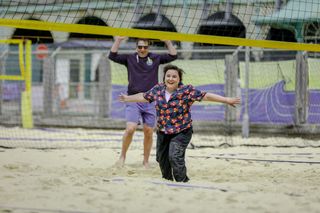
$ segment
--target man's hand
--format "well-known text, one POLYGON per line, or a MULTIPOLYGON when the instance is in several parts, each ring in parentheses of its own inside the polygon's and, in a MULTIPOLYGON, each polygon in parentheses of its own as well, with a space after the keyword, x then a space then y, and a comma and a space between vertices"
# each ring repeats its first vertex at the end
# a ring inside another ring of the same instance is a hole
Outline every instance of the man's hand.
POLYGON ((121 102, 126 102, 128 95, 126 95, 122 93, 118 96, 118 100, 121 102))
POLYGON ((175 48, 170 40, 160 40, 163 41, 165 43, 170 55, 177 55, 177 51, 176 48, 175 48))
POLYGON ((116 53, 118 51, 120 44, 123 40, 127 39, 127 37, 121 36, 115 36, 115 41, 112 46, 110 50, 111 52, 116 53))
POLYGON ((122 41, 127 39, 129 37, 123 36, 115 36, 115 40, 122 41))

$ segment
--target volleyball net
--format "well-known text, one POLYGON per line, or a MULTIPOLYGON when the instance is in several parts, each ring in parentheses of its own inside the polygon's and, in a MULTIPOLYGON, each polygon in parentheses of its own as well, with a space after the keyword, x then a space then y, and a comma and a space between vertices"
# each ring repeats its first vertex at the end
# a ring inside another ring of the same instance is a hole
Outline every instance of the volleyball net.
MULTIPOLYGON (((213 122, 215 126, 222 126, 222 132, 228 135, 240 127, 243 135, 247 135, 250 127, 250 131, 267 132, 266 126, 277 129, 281 133, 317 133, 320 122, 320 113, 318 109, 320 104, 320 85, 317 79, 319 75, 320 37, 320 3, 312 0, 289 0, 285 1, 267 0, 252 1, 236 0, 171 0, 101 1, 33 0, 13 1, 5 0, 0 3, 0 39, 18 39, 31 41, 32 71, 32 115, 36 125, 43 126, 103 128, 124 129, 124 105, 117 101, 118 94, 126 92, 127 76, 125 67, 109 61, 106 57, 116 35, 130 37, 120 45, 120 53, 132 53, 135 48, 134 38, 147 38, 152 40, 151 51, 161 53, 166 52, 163 40, 172 40, 178 51, 178 60, 173 62, 187 72, 184 78, 185 83, 192 84, 200 89, 223 95, 242 97, 242 104, 236 109, 229 109, 222 104, 195 103, 192 109, 194 124, 200 130, 210 130, 214 127, 206 122, 213 122)), ((19 125, 24 104, 18 104, 16 109, 18 121, 12 119, 14 113, 8 100, 8 87, 17 87, 20 93, 24 86, 18 86, 17 82, 10 83, 8 79, 1 78, 2 88, 1 116, 9 119, 2 119, 2 124, 19 125)), ((1 42, 0 46, 17 56, 2 58, 3 69, 2 76, 15 75, 16 60, 20 50, 11 44, 1 42)))
MULTIPOLYGON (((308 51, 319 51, 318 41, 319 19, 319 3, 311 0, 295 0, 285 1, 263 0, 259 1, 225 0, 210 0, 206 1, 184 0, 171 1, 167 0, 107 1, 35 1, 31 0, 17 1, 6 1, 2 2, 0 25, 4 26, 30 30, 66 32, 73 38, 90 38, 110 39, 112 35, 118 35, 132 37, 146 37, 151 39, 168 40, 202 43, 203 45, 212 44, 243 46, 247 46, 308 51)), ((49 35, 42 31, 42 36, 32 35, 44 40, 50 39, 49 35)), ((54 39, 58 39, 59 35, 55 35, 54 39)))

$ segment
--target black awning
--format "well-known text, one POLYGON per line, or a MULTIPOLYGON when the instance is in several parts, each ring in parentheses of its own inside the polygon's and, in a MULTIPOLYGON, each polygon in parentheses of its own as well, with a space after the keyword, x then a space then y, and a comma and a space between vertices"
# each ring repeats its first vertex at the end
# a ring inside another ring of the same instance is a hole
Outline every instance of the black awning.
POLYGON ((212 27, 218 27, 223 26, 230 27, 243 26, 242 22, 234 16, 230 14, 229 18, 226 18, 225 13, 226 12, 218 12, 214 14, 209 16, 201 25, 201 26, 212 27))
POLYGON ((133 28, 140 29, 151 29, 167 31, 176 32, 176 30, 174 26, 169 19, 167 19, 164 15, 152 13, 150 13, 140 18, 138 22, 134 25, 133 24, 133 28))

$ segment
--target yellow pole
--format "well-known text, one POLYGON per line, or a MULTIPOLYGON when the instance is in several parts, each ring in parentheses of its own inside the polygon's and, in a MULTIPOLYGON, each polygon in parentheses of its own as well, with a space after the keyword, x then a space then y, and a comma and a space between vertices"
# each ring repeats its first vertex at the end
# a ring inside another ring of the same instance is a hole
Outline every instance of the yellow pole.
POLYGON ((22 104, 21 108, 22 112, 21 111, 22 117, 22 123, 24 128, 33 128, 33 124, 32 103, 32 86, 31 88, 32 82, 32 74, 31 70, 32 66, 32 50, 31 41, 26 39, 25 48, 25 90, 22 94, 22 100, 21 104, 22 104))
POLYGON ((25 69, 24 54, 24 45, 23 40, 20 40, 19 44, 18 42, 19 48, 19 66, 21 71, 21 75, 24 79, 25 77, 25 69))
POLYGON ((30 40, 27 40, 26 43, 26 51, 25 55, 26 67, 25 72, 26 70, 25 80, 26 78, 26 91, 31 93, 32 75, 31 69, 32 69, 32 44, 30 40))

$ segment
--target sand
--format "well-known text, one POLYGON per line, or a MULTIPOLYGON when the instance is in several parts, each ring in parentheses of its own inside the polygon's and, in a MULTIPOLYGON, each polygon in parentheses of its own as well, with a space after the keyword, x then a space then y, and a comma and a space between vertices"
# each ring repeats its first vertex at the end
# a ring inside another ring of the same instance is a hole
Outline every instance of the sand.
MULTIPOLYGON (((128 153, 126 164, 121 168, 114 165, 119 156, 121 141, 121 131, 98 131, 106 133, 103 138, 114 138, 112 145, 107 145, 99 140, 97 134, 93 137, 94 141, 90 143, 83 141, 84 135, 92 136, 93 131, 80 130, 81 134, 76 134, 74 130, 59 131, 54 137, 59 139, 61 132, 73 133, 72 137, 79 139, 73 142, 73 147, 67 146, 72 142, 66 141, 63 146, 58 139, 50 141, 47 137, 39 142, 26 140, 19 142, 19 138, 29 138, 43 137, 33 131, 45 131, 41 130, 28 131, 13 129, 21 135, 11 135, 15 140, 7 139, 11 129, 1 128, 0 133, 0 212, 122 212, 166 212, 170 213, 183 212, 252 212, 320 212, 320 149, 309 147, 302 148, 296 147, 282 148, 271 146, 263 147, 238 145, 233 147, 197 148, 187 150, 186 162, 190 179, 190 183, 179 183, 163 180, 157 163, 155 159, 155 149, 152 150, 149 169, 145 169, 142 165, 142 143, 134 142, 128 153)), ((195 135, 193 144, 202 144, 197 139, 205 137, 212 140, 220 141, 222 137, 195 135)), ((45 129, 46 136, 56 131, 45 129)), ((135 137, 138 142, 143 135, 139 133, 135 137)), ((238 143, 234 137, 233 142, 238 143)))

